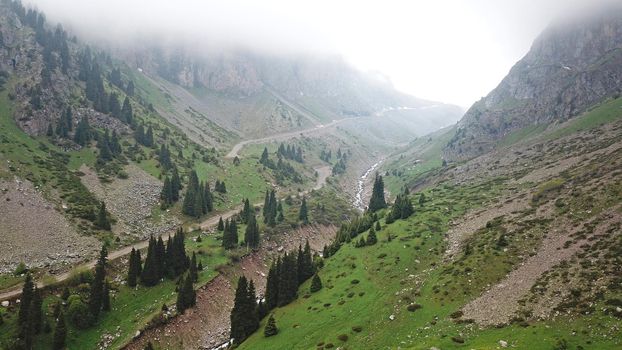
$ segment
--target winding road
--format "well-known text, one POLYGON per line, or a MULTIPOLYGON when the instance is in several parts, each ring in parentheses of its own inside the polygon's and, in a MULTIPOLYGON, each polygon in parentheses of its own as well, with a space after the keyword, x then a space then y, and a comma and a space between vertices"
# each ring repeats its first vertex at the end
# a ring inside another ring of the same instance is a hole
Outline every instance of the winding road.
POLYGON ((268 143, 274 141, 283 141, 299 136, 307 135, 312 134, 316 132, 322 132, 331 128, 341 123, 351 120, 356 119, 363 118, 365 117, 349 117, 346 118, 335 120, 327 124, 322 124, 314 126, 314 127, 296 131, 279 134, 262 138, 247 140, 241 142, 233 146, 229 153, 225 154, 225 158, 234 158, 239 155, 239 153, 243 147, 247 145, 254 144, 268 143))
MULTIPOLYGON (((240 212, 243 207, 240 206, 224 212, 216 213, 200 223, 198 227, 202 230, 208 229, 217 225, 220 217, 226 219, 231 217, 240 212)), ((149 241, 143 240, 132 245, 124 247, 108 253, 108 260, 114 260, 130 254, 132 249, 144 249, 148 247, 149 241)), ((331 170, 330 166, 323 166, 314 168, 318 175, 314 186, 312 190, 318 190, 326 184, 327 179, 331 174, 331 170)), ((0 293, 0 301, 15 299, 21 295, 22 289, 22 285, 12 288, 0 293)), ((72 275, 74 268, 72 270, 56 275, 53 283, 58 283, 68 280, 72 275)), ((97 260, 93 260, 77 266, 77 268, 91 269, 95 267, 97 260)), ((51 283, 49 282, 37 281, 37 287, 40 289, 51 283)), ((299 193, 299 197, 305 195, 311 191, 310 189, 299 193)), ((255 206, 262 206, 264 203, 256 203, 255 206)))

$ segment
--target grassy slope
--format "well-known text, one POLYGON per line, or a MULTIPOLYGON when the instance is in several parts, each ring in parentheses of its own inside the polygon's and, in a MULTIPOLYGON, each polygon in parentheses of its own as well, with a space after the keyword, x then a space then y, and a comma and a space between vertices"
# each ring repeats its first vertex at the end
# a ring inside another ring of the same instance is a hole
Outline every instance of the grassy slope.
MULTIPOLYGON (((530 349, 552 348, 563 337, 573 346, 581 345, 586 348, 617 349, 619 339, 600 337, 600 332, 615 325, 617 321, 613 318, 597 314, 583 318, 561 317, 551 321, 533 323, 527 326, 515 324, 506 327, 480 330, 469 324, 455 324, 448 316, 491 284, 501 279, 518 259, 518 252, 528 248, 522 245, 538 242, 513 241, 507 252, 497 251, 490 254, 482 254, 478 261, 462 261, 465 266, 455 265, 457 269, 470 266, 480 272, 472 277, 463 270, 456 273, 438 268, 444 251, 443 235, 451 219, 461 215, 476 202, 480 203, 496 197, 500 189, 498 181, 479 186, 463 187, 440 187, 425 193, 430 200, 411 219, 384 226, 378 235, 379 243, 373 247, 355 248, 348 243, 334 256, 329 258, 320 273, 324 286, 321 291, 308 296, 309 281, 300 287, 298 300, 287 306, 273 311, 280 331, 277 336, 265 339, 261 330, 242 344, 241 349, 267 348, 272 349, 304 349, 329 348, 328 343, 343 349, 382 348, 401 348, 427 349, 433 346, 444 349, 452 348, 485 349, 497 348, 499 340, 505 340, 519 348, 530 349), (413 302, 422 307, 412 313, 406 309, 413 302), (344 333, 349 339, 344 342, 337 338, 344 333), (451 337, 464 339, 464 344, 456 343, 451 337), (581 333, 581 337, 573 338, 571 334, 576 331, 581 333), (446 284, 447 280, 455 280, 454 285, 446 284), (389 243, 387 239, 389 232, 393 238, 389 243), (360 333, 355 331, 356 326, 362 329, 360 333)), ((490 236, 483 232, 481 240, 490 236)))
MULTIPOLYGON (((95 349, 100 341, 102 334, 118 335, 111 344, 112 348, 119 348, 134 336, 135 331, 144 327, 152 318, 158 314, 163 303, 170 305, 174 304, 176 299, 175 286, 175 281, 166 280, 156 286, 148 288, 140 286, 135 289, 113 282, 112 286, 114 291, 111 295, 112 310, 101 315, 98 326, 83 330, 77 330, 70 326, 66 345, 70 349, 95 349)), ((212 236, 207 236, 199 243, 189 238, 186 242, 186 248, 190 255, 194 250, 197 254, 197 260, 202 262, 205 269, 199 273, 199 285, 205 284, 218 274, 213 268, 228 261, 228 259, 220 246, 220 242, 212 236)), ((15 334, 15 322, 16 313, 10 313, 4 324, 0 326, 0 347, 15 334)), ((43 334, 38 337, 35 349, 49 349, 52 334, 43 334)), ((60 299, 56 293, 45 298, 44 310, 48 310, 50 314, 54 304, 60 299)), ((112 276, 107 277, 112 281, 117 274, 124 280, 126 270, 122 269, 119 273, 115 267, 112 276)), ((53 326, 54 322, 48 314, 47 320, 53 326)))

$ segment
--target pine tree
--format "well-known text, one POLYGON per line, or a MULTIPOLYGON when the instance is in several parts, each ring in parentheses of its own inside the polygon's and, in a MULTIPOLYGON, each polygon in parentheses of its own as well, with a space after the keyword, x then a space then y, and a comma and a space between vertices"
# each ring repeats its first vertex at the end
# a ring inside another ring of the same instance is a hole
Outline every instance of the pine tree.
POLYGON ((103 245, 97 262, 95 268, 95 275, 91 284, 89 299, 89 309, 91 316, 96 320, 102 308, 104 296, 105 280, 106 274, 105 267, 108 253, 105 245, 103 245))
POLYGON ((109 231, 111 229, 111 225, 107 215, 105 203, 102 201, 100 205, 97 217, 95 224, 100 229, 109 231))
POLYGON ((157 268, 156 253, 156 247, 157 243, 154 237, 152 236, 149 241, 149 244, 147 254, 143 268, 141 274, 141 283, 146 286, 153 286, 157 284, 160 278, 158 274, 157 268))
POLYGON ((233 339, 234 344, 238 345, 250 335, 258 328, 259 322, 257 314, 255 290, 252 281, 249 284, 245 276, 241 276, 238 281, 235 295, 234 304, 230 317, 231 323, 230 338, 233 339))
POLYGON ((368 209, 371 213, 387 207, 386 201, 384 195, 384 183, 381 175, 376 174, 376 175, 369 204, 368 209))
POLYGON ((199 218, 202 214, 202 195, 200 191, 200 186, 198 178, 196 171, 192 170, 189 177, 188 185, 182 206, 182 210, 183 214, 194 217, 199 218))
POLYGON ((172 205, 173 201, 173 196, 172 185, 171 181, 168 176, 166 176, 163 183, 163 187, 160 196, 161 201, 162 205, 161 204, 162 208, 166 208, 171 205, 172 205))
POLYGON ((377 243, 377 237, 374 229, 373 226, 369 229, 369 233, 367 237, 366 244, 367 245, 373 245, 377 243))
POLYGON ((259 163, 267 167, 267 164, 269 160, 269 154, 267 148, 268 147, 265 147, 262 153, 259 163))
POLYGON ((86 146, 91 139, 91 132, 89 123, 87 118, 83 117, 77 125, 75 134, 74 135, 74 142, 82 146, 86 146))
POLYGON ((308 240, 307 240, 303 251, 299 245, 297 261, 299 285, 305 281, 313 276, 315 272, 315 268, 313 264, 313 260, 310 247, 308 240))
POLYGON ((42 297, 38 288, 35 286, 33 294, 28 313, 28 322, 29 332, 33 338, 37 334, 41 332, 42 329, 43 315, 42 309, 43 303, 42 297))
POLYGON ((224 223, 222 217, 222 215, 219 219, 217 227, 218 231, 224 231, 224 223))
POLYGON ((264 336, 267 337, 273 336, 277 334, 278 333, 278 329, 274 318, 271 314, 264 329, 264 336))
POLYGON ((52 346, 52 350, 61 350, 65 347, 67 331, 64 314, 63 314, 62 309, 57 317, 56 325, 54 331, 52 346))
POLYGON ((133 112, 129 98, 126 95, 125 101, 124 99, 123 105, 121 111, 121 119, 127 123, 131 125, 133 124, 133 112))
POLYGON ((315 274, 313 277, 310 288, 310 292, 313 293, 314 293, 322 289, 322 283, 320 278, 318 274, 315 274))
POLYGON ((306 199, 307 198, 303 197, 301 205, 299 211, 299 220, 303 222, 303 224, 307 224, 308 222, 308 212, 307 208, 306 199))
POLYGON ((380 231, 381 230, 381 226, 379 221, 376 221, 375 228, 376 231, 380 231))
POLYGON ((132 247, 132 251, 130 253, 128 273, 127 282, 128 286, 132 287, 136 287, 138 277, 140 274, 141 263, 140 258, 140 253, 132 247))
POLYGON ((171 182, 171 186, 172 198, 173 202, 177 202, 179 199, 179 192, 182 188, 181 182, 177 168, 177 167, 173 166, 172 171, 171 182))
POLYGON ((247 246, 253 249, 257 248, 259 245, 260 234, 259 233, 259 228, 254 214, 251 214, 248 219, 248 222, 245 233, 245 242, 247 246))
POLYGON ((247 199, 244 200, 244 201, 243 211, 242 209, 241 217, 242 223, 247 224, 250 216, 252 214, 254 217, 254 209, 252 212, 251 209, 250 201, 247 199))
POLYGON ((154 140, 153 129, 151 125, 150 124, 145 134, 144 145, 147 147, 152 147, 154 144, 154 140))
POLYGON ((281 264, 281 268, 278 272, 279 277, 278 298, 278 306, 283 306, 288 304, 295 299, 298 287, 297 264, 296 258, 293 255, 285 254, 282 259, 281 264))
POLYGON ((133 97, 135 93, 135 86, 133 82, 133 81, 130 80, 127 85, 126 90, 125 90, 127 95, 131 97, 133 97))
POLYGON ((177 312, 184 314, 185 310, 195 305, 196 305, 196 293, 193 287, 192 277, 188 276, 184 279, 182 275, 181 279, 180 288, 178 292, 177 301, 177 312))
POLYGON ((280 262, 280 257, 277 262, 273 262, 270 268, 267 276, 265 296, 266 304, 266 308, 269 310, 276 308, 278 304, 278 298, 279 278, 278 273, 280 262))

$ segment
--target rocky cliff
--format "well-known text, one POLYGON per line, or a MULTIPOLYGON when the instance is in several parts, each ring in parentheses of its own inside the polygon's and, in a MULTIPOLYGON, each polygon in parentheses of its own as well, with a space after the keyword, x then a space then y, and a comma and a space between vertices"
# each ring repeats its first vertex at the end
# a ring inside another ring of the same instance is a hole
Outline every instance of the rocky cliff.
POLYGON ((487 96, 473 105, 459 123, 457 133, 445 149, 445 157, 454 160, 467 159, 492 149, 497 142, 512 132, 529 126, 556 123, 574 117, 607 98, 619 95, 622 88, 622 7, 616 7, 580 19, 566 20, 553 24, 538 37, 525 57, 517 63, 499 85, 487 96))

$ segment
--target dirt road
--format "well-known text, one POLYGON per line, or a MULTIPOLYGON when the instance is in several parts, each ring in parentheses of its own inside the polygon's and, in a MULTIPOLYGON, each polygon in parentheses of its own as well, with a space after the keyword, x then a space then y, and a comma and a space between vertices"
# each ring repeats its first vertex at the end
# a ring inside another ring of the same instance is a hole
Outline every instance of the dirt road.
POLYGON ((321 124, 307 129, 279 134, 267 137, 256 139, 246 140, 234 145, 230 152, 224 158, 233 158, 240 155, 238 154, 244 146, 251 144, 259 144, 266 143, 274 141, 283 141, 299 136, 312 134, 318 132, 322 132, 331 128, 339 124, 347 121, 365 117, 350 117, 332 121, 327 124, 321 124))
MULTIPOLYGON (((240 212, 241 206, 221 213, 217 213, 203 221, 198 227, 203 230, 206 230, 217 225, 220 217, 227 219, 240 212)), ((114 260, 129 254, 133 248, 137 249, 143 249, 148 247, 149 241, 145 240, 108 253, 108 260, 114 260)), ((331 168, 328 166, 322 166, 315 169, 318 174, 313 190, 318 190, 323 187, 331 173, 331 168)), ((21 295, 22 289, 21 285, 0 293, 0 301, 13 299, 21 295)), ((69 271, 55 276, 54 283, 63 282, 71 277, 72 271, 69 271)), ((92 269, 96 263, 96 259, 78 266, 79 268, 92 269)), ((42 288, 51 283, 50 282, 37 281, 37 287, 42 288)), ((310 190, 305 190, 298 195, 304 195, 310 192, 310 190)), ((255 206, 260 206, 264 203, 256 203, 255 206)))

